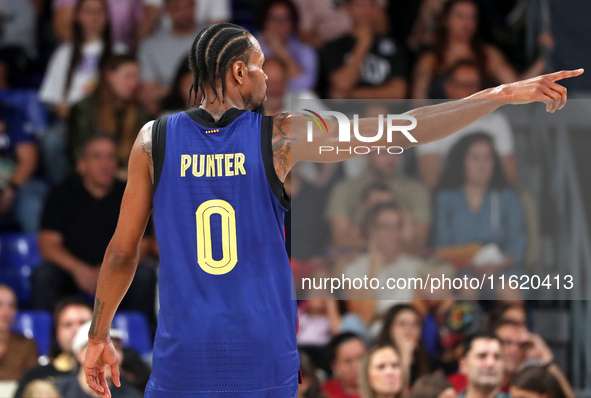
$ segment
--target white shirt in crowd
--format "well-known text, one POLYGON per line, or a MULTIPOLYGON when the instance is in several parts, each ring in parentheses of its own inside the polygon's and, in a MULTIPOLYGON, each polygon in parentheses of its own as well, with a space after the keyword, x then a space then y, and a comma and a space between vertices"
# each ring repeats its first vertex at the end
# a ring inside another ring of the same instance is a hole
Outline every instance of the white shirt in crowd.
MULTIPOLYGON (((41 101, 47 104, 56 105, 64 103, 69 104, 73 104, 81 100, 93 92, 97 84, 98 78, 98 64, 102 53, 103 45, 102 41, 97 41, 84 44, 82 48, 82 58, 72 77, 70 88, 66 96, 64 92, 69 68, 73 51, 73 47, 71 43, 66 43, 59 46, 52 55, 42 82, 39 94, 41 101)), ((127 50, 125 46, 121 44, 116 44, 113 49, 115 53, 123 53, 127 50)))

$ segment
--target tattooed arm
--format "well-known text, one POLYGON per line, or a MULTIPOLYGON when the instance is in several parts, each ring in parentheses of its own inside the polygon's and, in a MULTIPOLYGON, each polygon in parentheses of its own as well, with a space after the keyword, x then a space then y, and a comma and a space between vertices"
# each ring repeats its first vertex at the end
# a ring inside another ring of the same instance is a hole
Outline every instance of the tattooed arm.
POLYGON ((109 336, 109 329, 116 310, 132 282, 138 262, 140 245, 152 208, 152 196, 151 192, 153 176, 152 145, 152 121, 144 126, 132 148, 128 169, 128 180, 122 201, 119 219, 114 235, 107 248, 101 268, 95 300, 95 304, 92 322, 89 333, 89 342, 84 365, 87 383, 100 397, 111 397, 105 376, 105 366, 110 367, 115 385, 119 386, 118 357, 109 336))

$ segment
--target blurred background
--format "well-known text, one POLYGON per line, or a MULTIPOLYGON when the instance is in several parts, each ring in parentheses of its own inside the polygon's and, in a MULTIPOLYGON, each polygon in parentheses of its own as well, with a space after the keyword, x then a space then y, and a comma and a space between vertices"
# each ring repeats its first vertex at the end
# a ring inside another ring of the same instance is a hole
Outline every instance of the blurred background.
MULTIPOLYGON (((298 296, 300 319, 298 338, 302 359, 301 397, 447 396, 466 395, 501 396, 591 396, 591 292, 590 167, 586 151, 590 147, 591 103, 586 99, 591 88, 591 10, 583 0, 0 0, 0 392, 0 396, 93 396, 79 378, 85 343, 73 344, 79 327, 92 318, 91 306, 104 251, 114 231, 127 175, 127 159, 138 131, 147 121, 198 106, 201 98, 188 97, 193 78, 187 62, 189 50, 199 30, 211 23, 229 21, 245 27, 257 38, 267 58, 263 69, 268 76, 267 115, 306 108, 319 111, 339 108, 342 99, 355 100, 355 112, 367 117, 465 97, 482 89, 562 69, 588 68, 587 74, 563 82, 569 91, 569 105, 559 113, 547 116, 541 104, 501 109, 445 140, 411 149, 400 155, 369 154, 341 164, 297 164, 284 185, 294 204, 286 219, 287 246, 297 288, 303 277, 415 277, 437 270, 455 276, 488 274, 512 276, 535 283, 533 276, 549 277, 553 288, 478 292, 446 290, 436 297, 410 290, 398 296, 317 289, 298 296), (563 289, 570 274, 576 289, 563 289)), ((126 381, 118 396, 141 396, 149 375, 157 312, 158 245, 150 222, 142 242, 140 267, 113 325, 126 381)))

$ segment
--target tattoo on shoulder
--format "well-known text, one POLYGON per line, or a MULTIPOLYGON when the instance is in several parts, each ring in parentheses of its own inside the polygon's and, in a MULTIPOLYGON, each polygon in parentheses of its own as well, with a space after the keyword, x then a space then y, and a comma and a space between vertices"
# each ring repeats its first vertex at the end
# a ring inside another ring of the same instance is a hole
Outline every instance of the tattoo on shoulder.
MULTIPOLYGON (((98 327, 101 321, 105 302, 104 304, 98 297, 95 297, 95 301, 92 321, 89 332, 89 336, 92 338, 96 338, 98 334, 98 327)), ((106 337, 109 331, 107 331, 100 337, 106 337)))
POLYGON ((142 129, 141 136, 141 141, 142 149, 147 156, 150 164, 153 168, 152 145, 152 128, 153 122, 145 125, 142 129))
POLYGON ((290 115, 290 113, 281 113, 273 116, 273 125, 272 142, 274 167, 277 174, 281 181, 284 181, 291 167, 291 145, 293 139, 289 131, 286 131, 285 121, 290 115))

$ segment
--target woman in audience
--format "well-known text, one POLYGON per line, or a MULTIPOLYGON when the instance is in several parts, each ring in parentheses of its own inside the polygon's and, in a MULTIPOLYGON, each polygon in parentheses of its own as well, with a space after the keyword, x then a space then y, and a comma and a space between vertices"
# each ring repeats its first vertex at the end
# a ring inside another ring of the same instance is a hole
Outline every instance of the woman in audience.
POLYGON ((287 66, 288 78, 288 87, 292 90, 310 90, 314 89, 316 82, 318 65, 317 56, 314 48, 301 42, 297 37, 298 27, 298 15, 296 7, 290 0, 268 0, 262 11, 262 30, 257 38, 261 46, 263 52, 267 58, 275 57, 280 59, 287 66))
POLYGON ((109 18, 109 10, 105 0, 78 0, 74 8, 73 31, 72 41, 59 46, 53 54, 48 65, 40 90, 40 97, 43 102, 51 106, 58 116, 65 119, 72 104, 91 94, 95 90, 99 69, 110 56, 112 52, 111 28, 109 18))
POLYGON ((567 397, 563 391, 560 384, 549 370, 543 366, 528 366, 523 369, 513 377, 510 386, 510 396, 513 398, 565 398, 567 397))
POLYGON ((15 318, 17 311, 17 297, 11 288, 6 285, 0 285, 0 380, 19 380, 25 372, 38 364, 38 349, 34 341, 19 334, 12 332, 10 328, 15 318))
POLYGON ((402 396, 405 388, 405 379, 401 362, 400 357, 395 348, 390 345, 379 345, 369 349, 362 359, 360 377, 360 398, 398 398, 402 396))
MULTIPOLYGON (((440 248, 454 249, 463 253, 460 257, 465 259, 461 265, 467 267, 465 272, 479 275, 504 274, 522 274, 519 266, 522 262, 526 245, 526 237, 523 212, 518 198, 505 179, 491 136, 481 133, 475 133, 461 139, 451 150, 435 196, 435 206, 436 220, 434 228, 434 237, 435 245, 440 248)), ((505 289, 504 293, 510 293, 510 289, 505 289)))
POLYGON ((383 344, 390 344, 395 347, 400 355, 401 364, 409 378, 410 384, 414 383, 417 378, 430 372, 431 368, 429 357, 423 346, 421 341, 422 327, 422 320, 420 315, 412 305, 408 304, 399 304, 394 306, 386 313, 381 331, 378 337, 378 343, 383 344))
POLYGON ((325 398, 321 388, 321 383, 316 375, 314 366, 307 354, 300 352, 300 367, 302 379, 298 391, 298 398, 325 398))
POLYGON ((460 60, 467 59, 475 61, 481 69, 483 75, 489 84, 506 83, 539 75, 544 71, 546 66, 544 58, 540 57, 520 76, 507 61, 499 49, 493 45, 482 42, 479 36, 478 15, 478 7, 475 0, 450 0, 443 5, 437 34, 435 36, 435 44, 432 50, 425 52, 419 59, 415 68, 412 97, 417 99, 436 98, 445 98, 443 91, 443 80, 447 69, 460 60))
POLYGON ((107 134, 113 136, 118 144, 118 155, 120 167, 120 177, 126 178, 127 162, 134 142, 138 132, 145 123, 149 121, 149 117, 136 100, 136 93, 139 86, 139 67, 135 58, 129 55, 115 55, 107 60, 101 74, 97 91, 92 95, 76 104, 72 109, 68 124, 68 152, 72 168, 83 145, 89 137, 98 134, 107 134))
MULTIPOLYGON (((134 0, 107 0, 109 5, 110 17, 112 24, 112 34, 115 41, 123 43, 130 48, 136 48, 140 40, 150 33, 156 24, 160 13, 160 5, 154 3, 154 1, 134 0)), ((76 0, 54 0, 51 5, 52 7, 52 22, 54 34, 61 42, 66 42, 71 39, 73 34, 71 25, 73 18, 76 0)))

